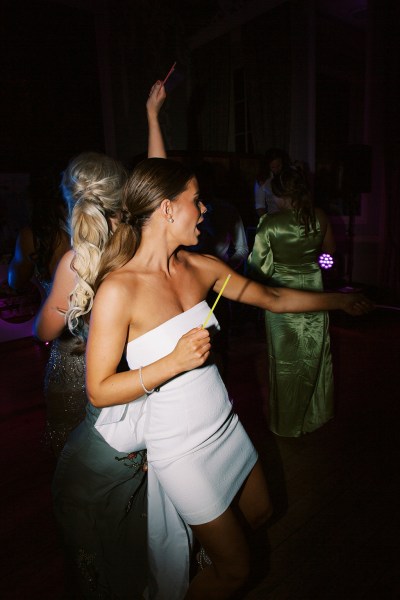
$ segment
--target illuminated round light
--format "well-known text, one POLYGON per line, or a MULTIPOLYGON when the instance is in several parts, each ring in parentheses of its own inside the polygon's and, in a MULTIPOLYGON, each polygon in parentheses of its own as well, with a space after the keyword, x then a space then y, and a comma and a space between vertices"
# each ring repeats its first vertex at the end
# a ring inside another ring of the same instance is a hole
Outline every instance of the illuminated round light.
POLYGON ((330 254, 324 253, 320 255, 319 260, 319 264, 322 269, 329 269, 333 266, 334 262, 333 258, 330 254))

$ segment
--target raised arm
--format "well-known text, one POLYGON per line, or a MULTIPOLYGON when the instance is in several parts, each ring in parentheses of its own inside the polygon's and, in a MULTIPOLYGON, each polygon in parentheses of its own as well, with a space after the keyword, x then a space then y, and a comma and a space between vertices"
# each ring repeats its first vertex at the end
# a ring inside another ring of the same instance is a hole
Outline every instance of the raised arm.
POLYGON ((146 105, 148 124, 148 157, 166 158, 166 152, 158 117, 160 109, 164 102, 166 97, 165 89, 161 82, 157 81, 151 88, 146 105))
POLYGON ((69 297, 75 285, 75 274, 71 267, 71 264, 74 254, 72 250, 64 254, 57 267, 53 281, 50 294, 45 301, 35 319, 33 329, 34 335, 43 341, 49 341, 55 339, 62 333, 65 328, 65 312, 68 307, 69 297))
MULTIPOLYGON (((131 320, 132 295, 130 287, 126 288, 107 277, 100 287, 95 298, 91 316, 86 352, 86 385, 88 396, 93 405, 100 408, 130 402, 144 395, 144 390, 141 383, 138 369, 117 373, 117 367, 124 351, 131 320)), ((179 374, 202 365, 207 360, 210 350, 210 340, 209 331, 197 328, 190 331, 181 338, 172 353, 142 369, 142 381, 149 391, 179 374)))

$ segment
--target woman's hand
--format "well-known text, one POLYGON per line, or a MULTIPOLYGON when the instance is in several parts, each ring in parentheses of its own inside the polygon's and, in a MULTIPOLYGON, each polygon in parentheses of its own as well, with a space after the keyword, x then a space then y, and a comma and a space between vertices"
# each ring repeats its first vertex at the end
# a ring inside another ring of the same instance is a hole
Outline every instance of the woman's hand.
POLYGON ((152 87, 149 93, 149 96, 146 105, 147 113, 149 118, 157 118, 160 110, 166 98, 166 94, 165 89, 161 81, 157 81, 152 87))
POLYGON ((178 342, 170 357, 174 361, 174 365, 177 374, 194 369, 203 365, 207 360, 210 354, 211 345, 210 340, 210 335, 208 330, 197 327, 182 336, 178 342))
POLYGON ((343 293, 343 305, 342 309, 347 313, 353 316, 359 316, 367 313, 374 309, 374 304, 367 298, 361 294, 357 293, 343 293))

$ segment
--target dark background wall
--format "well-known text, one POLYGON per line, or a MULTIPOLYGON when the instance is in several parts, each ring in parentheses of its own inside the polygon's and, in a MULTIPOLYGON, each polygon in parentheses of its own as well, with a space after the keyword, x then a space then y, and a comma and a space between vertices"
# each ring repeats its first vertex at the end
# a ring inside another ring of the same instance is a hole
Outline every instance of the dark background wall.
POLYGON ((105 150, 97 60, 94 14, 73 7, 55 2, 2 1, 1 28, 2 50, 0 55, 1 67, 1 102, 0 107, 2 116, 0 162, 2 171, 28 172, 46 167, 62 168, 70 157, 83 149, 105 150))
POLYGON ((39 169, 52 169, 58 174, 72 155, 87 149, 102 150, 123 160, 129 165, 145 152, 147 143, 145 103, 151 83, 164 76, 174 61, 178 61, 180 79, 163 108, 161 120, 168 151, 177 155, 196 154, 219 160, 230 181, 245 182, 230 189, 247 220, 253 218, 251 182, 263 152, 271 145, 285 145, 294 159, 306 161, 313 176, 323 177, 319 201, 329 211, 346 254, 348 218, 345 200, 337 186, 341 168, 347 167, 345 181, 354 170, 348 159, 348 147, 366 146, 370 160, 371 191, 361 189, 356 202, 354 275, 361 281, 398 287, 397 240, 399 215, 395 205, 398 194, 392 180, 398 162, 395 123, 386 109, 396 105, 398 42, 396 36, 385 36, 385 29, 394 30, 399 6, 392 0, 382 4, 375 0, 253 0, 241 1, 193 0, 3 0, 1 7, 1 126, 0 174, 31 173, 39 169), (382 268, 390 263, 391 275, 382 268))

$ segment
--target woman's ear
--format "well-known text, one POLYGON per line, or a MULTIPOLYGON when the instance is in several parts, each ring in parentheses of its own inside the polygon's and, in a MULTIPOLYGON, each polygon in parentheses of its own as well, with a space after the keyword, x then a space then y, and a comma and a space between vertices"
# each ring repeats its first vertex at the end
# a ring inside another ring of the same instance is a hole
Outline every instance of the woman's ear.
POLYGON ((163 217, 167 220, 172 218, 172 204, 170 200, 169 199, 165 199, 161 202, 160 207, 161 213, 163 217))

